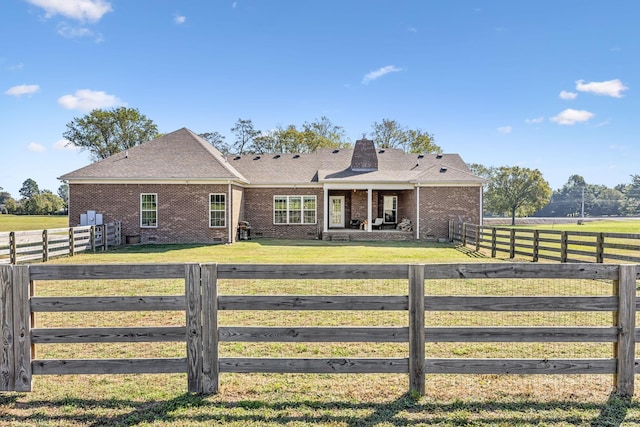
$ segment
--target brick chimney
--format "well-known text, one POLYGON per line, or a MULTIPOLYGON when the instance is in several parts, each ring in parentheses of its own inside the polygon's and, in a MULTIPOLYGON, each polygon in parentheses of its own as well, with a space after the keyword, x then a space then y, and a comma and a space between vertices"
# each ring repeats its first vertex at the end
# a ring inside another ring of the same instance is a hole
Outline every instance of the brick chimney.
POLYGON ((376 149, 372 140, 368 140, 364 138, 356 141, 351 162, 351 170, 356 171, 373 171, 378 170, 378 161, 376 149))

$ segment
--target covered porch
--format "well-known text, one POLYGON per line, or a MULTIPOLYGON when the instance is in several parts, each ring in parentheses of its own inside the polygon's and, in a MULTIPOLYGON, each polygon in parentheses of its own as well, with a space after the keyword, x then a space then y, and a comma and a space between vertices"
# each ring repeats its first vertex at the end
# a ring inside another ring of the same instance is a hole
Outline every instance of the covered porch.
POLYGON ((324 224, 322 236, 323 240, 410 240, 418 238, 418 203, 419 196, 417 187, 407 184, 398 184, 357 185, 351 184, 324 184, 324 224))

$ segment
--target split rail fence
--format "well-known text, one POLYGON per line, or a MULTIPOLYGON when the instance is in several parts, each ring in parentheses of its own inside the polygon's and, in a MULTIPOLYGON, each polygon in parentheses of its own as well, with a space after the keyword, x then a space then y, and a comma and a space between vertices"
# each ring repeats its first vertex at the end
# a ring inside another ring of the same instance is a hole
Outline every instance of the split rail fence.
POLYGON ((111 246, 117 246, 121 244, 121 230, 120 221, 96 226, 85 226, 39 230, 0 232, 0 264, 17 264, 29 261, 40 260, 45 262, 52 258, 65 255, 72 256, 77 253, 85 251, 95 251, 99 249, 105 250, 111 246))
POLYGON ((640 234, 597 232, 568 231, 481 226, 474 224, 451 221, 449 225, 450 241, 459 242, 466 247, 472 247, 478 252, 484 250, 490 253, 492 257, 496 257, 498 252, 508 254, 511 259, 518 257, 530 258, 534 262, 541 260, 549 260, 561 262, 594 262, 598 263, 611 262, 621 262, 640 263, 640 234))
POLYGON ((635 265, 496 263, 396 265, 278 265, 256 264, 193 264, 52 265, 46 264, 0 266, 0 326, 3 338, 0 356, 0 391, 31 391, 33 375, 171 373, 187 373, 187 388, 192 393, 217 393, 221 373, 395 373, 408 375, 409 391, 425 393, 426 374, 608 374, 613 376, 617 393, 633 395, 636 368, 635 345, 640 329, 636 329, 636 282, 639 271, 635 265), (401 311, 409 313, 407 325, 364 327, 220 326, 218 314, 226 310, 264 310, 401 311), (220 342, 257 342, 408 343, 405 357, 333 358, 300 358, 220 357, 220 342), (587 295, 557 296, 485 296, 425 295, 425 284, 433 279, 450 281, 532 279, 590 280, 606 284, 607 293, 599 296, 587 295), (397 279, 406 284, 406 293, 397 295, 251 295, 218 294, 218 281, 223 279, 244 281, 270 279, 300 281, 311 279, 373 281, 383 279, 397 279), (603 358, 601 354, 578 358, 433 358, 426 354, 427 343, 508 342, 612 343, 613 351, 603 358), (479 317, 491 312, 614 312, 613 321, 609 315, 598 326, 476 327, 425 327, 426 313, 448 311, 478 312, 479 317), (164 342, 185 342, 187 357, 122 359, 38 359, 35 347, 51 343, 164 342), (79 287, 88 280, 104 279, 184 279, 184 295, 169 296, 37 296, 37 281, 80 281, 79 287), (184 326, 47 328, 36 325, 35 314, 45 312, 155 311, 160 310, 185 311, 184 326))

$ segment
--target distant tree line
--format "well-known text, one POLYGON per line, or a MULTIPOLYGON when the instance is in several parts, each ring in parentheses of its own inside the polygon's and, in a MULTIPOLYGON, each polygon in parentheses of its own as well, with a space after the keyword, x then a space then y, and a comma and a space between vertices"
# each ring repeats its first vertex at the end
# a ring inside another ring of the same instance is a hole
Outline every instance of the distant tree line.
POLYGON ((57 194, 53 194, 49 189, 40 190, 38 184, 32 178, 25 180, 19 192, 21 197, 17 200, 12 197, 10 193, 5 191, 0 186, 0 213, 24 215, 45 215, 66 214, 68 206, 68 184, 62 184, 58 189, 57 194))

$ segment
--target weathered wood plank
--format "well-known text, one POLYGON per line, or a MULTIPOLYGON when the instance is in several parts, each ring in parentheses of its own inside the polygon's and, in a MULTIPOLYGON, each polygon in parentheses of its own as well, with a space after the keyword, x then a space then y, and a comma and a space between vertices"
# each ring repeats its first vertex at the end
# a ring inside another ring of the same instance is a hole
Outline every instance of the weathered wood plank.
POLYGON ((604 255, 603 255, 605 259, 615 260, 629 262, 633 262, 640 263, 640 257, 629 256, 616 254, 606 253, 605 251, 604 255))
POLYGON ((427 328, 425 332, 425 339, 429 342, 613 342, 617 341, 618 328, 612 327, 468 327, 439 327, 427 328))
POLYGON ((617 275, 617 265, 585 264, 564 264, 560 265, 552 264, 520 263, 470 263, 466 264, 425 264, 425 279, 492 278, 548 278, 597 279, 615 279, 617 275))
POLYGON ((225 373, 249 373, 253 372, 272 373, 408 373, 408 359, 400 358, 376 359, 372 358, 360 359, 315 359, 279 358, 275 359, 269 358, 219 358, 220 372, 225 373))
POLYGON ((31 330, 31 341, 35 344, 58 343, 94 343, 117 342, 185 342, 186 327, 180 326, 171 326, 169 327, 102 327, 80 328, 35 328, 31 330))
POLYGON ((551 297, 501 297, 465 296, 427 296, 425 303, 425 310, 430 311, 553 311, 617 311, 618 302, 616 297, 610 296, 551 297))
POLYGON ((616 363, 615 359, 528 359, 426 359, 425 364, 425 373, 430 374, 613 374, 616 370, 616 363))
POLYGON ((219 389, 219 368, 218 364, 219 350, 219 339, 217 297, 218 293, 217 264, 206 264, 201 266, 202 297, 203 347, 203 381, 202 392, 206 394, 218 393, 219 389))
POLYGON ((194 393, 202 393, 203 381, 202 373, 203 369, 202 340, 202 311, 200 266, 197 264, 187 264, 184 266, 185 284, 186 306, 186 338, 187 360, 188 391, 194 393))
POLYGON ((636 265, 620 265, 620 272, 618 282, 619 308, 617 314, 618 340, 616 357, 618 361, 616 379, 616 387, 619 394, 626 396, 633 396, 634 392, 635 355, 636 345, 635 336, 636 314, 636 265))
POLYGON ((15 391, 15 368, 14 345, 13 306, 12 267, 8 266, 0 266, 0 340, 0 391, 15 391))
POLYGON ((640 249, 640 245, 623 244, 615 243, 610 243, 608 242, 602 246, 606 249, 618 249, 622 250, 639 251, 640 249))
POLYGON ((281 265, 265 264, 218 264, 218 278, 223 279, 406 279, 409 265, 393 264, 348 264, 340 265, 302 264, 285 264, 281 265))
POLYGON ((219 296, 218 301, 218 309, 223 310, 408 310, 408 296, 372 296, 368 295, 350 296, 293 296, 287 295, 275 296, 236 295, 238 296, 219 296))
POLYGON ((70 359, 66 360, 48 359, 34 360, 32 363, 32 370, 35 375, 60 375, 83 374, 141 374, 146 373, 150 374, 163 373, 183 373, 187 372, 187 362, 186 358, 147 358, 143 359, 70 359))
POLYGON ((14 266, 12 270, 13 292, 13 313, 14 317, 13 321, 14 329, 13 333, 14 339, 15 381, 15 391, 24 392, 31 391, 32 376, 31 363, 31 348, 30 333, 31 313, 29 307, 30 288, 29 275, 29 266, 14 266))
POLYGON ((184 264, 88 264, 84 265, 32 265, 31 280, 89 280, 112 279, 147 279, 170 278, 184 278, 184 264))
POLYGON ((171 311, 169 310, 180 311, 185 310, 185 296, 133 296, 131 297, 33 297, 31 300, 31 310, 35 312, 68 312, 91 311, 171 311))
POLYGON ((219 341, 228 342, 409 342, 409 333, 407 327, 237 327, 219 327, 219 341))

